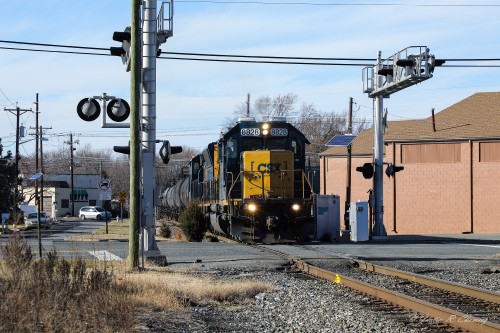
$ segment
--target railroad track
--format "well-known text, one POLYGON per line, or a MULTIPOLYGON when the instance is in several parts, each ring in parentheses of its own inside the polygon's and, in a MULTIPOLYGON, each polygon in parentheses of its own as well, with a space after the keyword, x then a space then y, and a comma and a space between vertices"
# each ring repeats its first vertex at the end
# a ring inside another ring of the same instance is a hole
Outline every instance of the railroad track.
POLYGON ((420 324, 420 328, 424 327, 439 332, 477 332, 481 333, 500 332, 500 293, 481 289, 412 273, 372 264, 367 262, 344 257, 339 258, 331 255, 308 256, 304 259, 279 250, 274 247, 269 247, 258 245, 250 245, 265 251, 270 252, 290 260, 295 268, 309 275, 343 285, 370 297, 365 305, 378 311, 387 311, 393 313, 406 323, 411 325, 420 324), (420 314, 419 318, 412 316, 409 311, 420 314), (341 273, 334 270, 342 266, 341 273), (343 264, 339 265, 339 260, 343 260, 343 264), (335 261, 336 265, 328 264, 335 261))

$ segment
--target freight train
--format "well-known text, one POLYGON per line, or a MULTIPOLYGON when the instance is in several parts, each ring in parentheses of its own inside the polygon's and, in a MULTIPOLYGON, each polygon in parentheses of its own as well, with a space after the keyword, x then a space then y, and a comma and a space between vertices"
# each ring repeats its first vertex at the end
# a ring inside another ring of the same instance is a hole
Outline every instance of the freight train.
POLYGON ((257 121, 252 117, 243 117, 216 142, 210 143, 202 152, 191 159, 188 169, 188 175, 173 186, 166 189, 161 196, 162 210, 175 219, 190 201, 195 201, 203 211, 206 225, 211 231, 227 235, 244 242, 257 243, 279 243, 311 238, 314 234, 314 196, 310 178, 306 166, 305 146, 310 143, 303 134, 283 117, 270 118, 266 121, 257 121))

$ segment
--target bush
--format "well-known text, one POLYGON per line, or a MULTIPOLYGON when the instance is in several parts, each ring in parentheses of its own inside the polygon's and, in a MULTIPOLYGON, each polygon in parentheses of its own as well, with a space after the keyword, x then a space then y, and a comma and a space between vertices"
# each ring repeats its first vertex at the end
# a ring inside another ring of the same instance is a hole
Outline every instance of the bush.
POLYGON ((170 238, 172 233, 170 227, 166 222, 162 221, 160 222, 159 231, 159 235, 162 237, 166 238, 170 238))
POLYGON ((200 242, 203 238, 206 230, 203 214, 201 210, 196 203, 190 203, 181 214, 179 218, 179 221, 181 225, 181 228, 188 241, 200 242))

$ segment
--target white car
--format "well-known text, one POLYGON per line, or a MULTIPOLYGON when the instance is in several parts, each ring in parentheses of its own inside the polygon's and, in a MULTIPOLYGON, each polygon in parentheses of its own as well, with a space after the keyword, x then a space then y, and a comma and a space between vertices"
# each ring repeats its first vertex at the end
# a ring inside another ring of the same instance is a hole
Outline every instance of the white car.
POLYGON ((106 215, 109 220, 112 216, 111 212, 107 211, 103 208, 99 206, 84 206, 86 207, 82 207, 79 211, 79 216, 81 220, 92 219, 100 220, 106 218, 106 215))
MULTIPOLYGON (((36 228, 38 225, 38 216, 37 212, 32 212, 25 215, 25 226, 27 229, 30 228, 36 228)), ((48 215, 46 212, 40 212, 40 224, 41 228, 45 228, 46 229, 50 228, 52 220, 48 215)))

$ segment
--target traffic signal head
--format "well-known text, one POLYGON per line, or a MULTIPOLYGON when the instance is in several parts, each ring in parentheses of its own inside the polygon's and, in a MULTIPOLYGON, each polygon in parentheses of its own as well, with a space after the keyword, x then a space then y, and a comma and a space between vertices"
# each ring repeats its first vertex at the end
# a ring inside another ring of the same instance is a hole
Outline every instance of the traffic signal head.
POLYGON ((121 47, 110 47, 110 54, 115 56, 119 56, 122 58, 122 62, 126 65, 126 72, 130 71, 130 63, 131 41, 131 31, 130 27, 126 27, 124 32, 119 32, 115 31, 113 34, 113 40, 123 43, 121 47))
POLYGON ((356 170, 357 171, 362 173, 364 178, 367 179, 369 179, 373 177, 374 173, 374 168, 372 163, 364 163, 362 167, 357 167, 356 170))
POLYGON ((101 110, 100 105, 95 99, 91 98, 84 98, 78 103, 77 108, 77 112, 80 118, 85 121, 92 121, 96 120, 99 116, 101 110))

